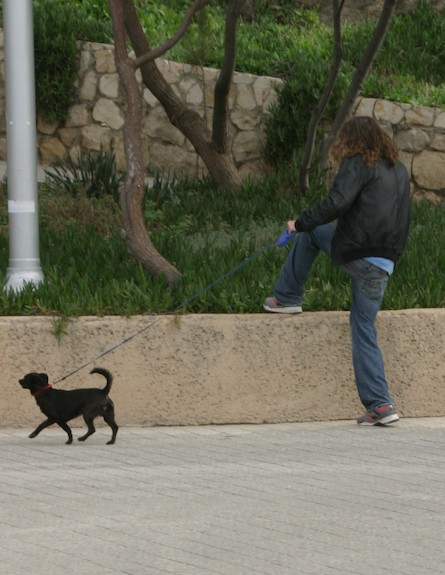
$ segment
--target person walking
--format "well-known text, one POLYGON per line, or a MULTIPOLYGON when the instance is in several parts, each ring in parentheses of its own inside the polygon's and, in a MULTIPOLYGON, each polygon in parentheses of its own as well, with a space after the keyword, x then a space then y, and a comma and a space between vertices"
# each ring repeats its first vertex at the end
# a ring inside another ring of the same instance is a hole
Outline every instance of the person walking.
POLYGON ((388 279, 404 250, 408 236, 410 217, 410 182, 407 170, 398 158, 398 149, 394 141, 376 121, 369 117, 359 116, 348 119, 338 132, 330 153, 339 168, 328 196, 319 203, 304 211, 296 219, 287 221, 287 233, 299 232, 283 266, 272 297, 267 297, 264 302, 264 310, 276 313, 301 313, 306 279, 314 261, 321 251, 329 255, 350 277, 352 294, 350 317, 353 368, 358 395, 366 413, 356 420, 359 425, 386 425, 399 420, 385 375, 383 358, 378 344, 375 321, 382 302, 388 279))

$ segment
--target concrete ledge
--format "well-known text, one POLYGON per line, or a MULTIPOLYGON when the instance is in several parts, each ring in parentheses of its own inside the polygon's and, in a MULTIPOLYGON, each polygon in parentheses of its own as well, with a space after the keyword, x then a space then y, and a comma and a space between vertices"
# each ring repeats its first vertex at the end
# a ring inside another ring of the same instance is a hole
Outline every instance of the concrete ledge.
MULTIPOLYGON (((307 312, 297 316, 264 314, 246 315, 201 315, 114 317, 85 317, 69 321, 59 342, 54 334, 58 320, 46 317, 0 317, 1 372, 2 399, 0 403, 0 427, 33 427, 43 419, 31 395, 19 386, 18 379, 30 371, 47 372, 53 383, 112 348, 116 349, 56 385, 64 389, 104 385, 100 375, 88 375, 93 365, 109 368, 115 378, 111 395, 115 403, 119 425, 137 426, 316 421, 355 418, 362 410, 355 391, 350 356, 349 312, 307 312), (139 335, 120 345, 127 338, 141 331, 139 335)), ((384 311, 379 313, 378 326, 388 381, 400 413, 407 417, 445 416, 445 309, 416 310, 384 311)), ((80 419, 74 425, 84 425, 80 419)))

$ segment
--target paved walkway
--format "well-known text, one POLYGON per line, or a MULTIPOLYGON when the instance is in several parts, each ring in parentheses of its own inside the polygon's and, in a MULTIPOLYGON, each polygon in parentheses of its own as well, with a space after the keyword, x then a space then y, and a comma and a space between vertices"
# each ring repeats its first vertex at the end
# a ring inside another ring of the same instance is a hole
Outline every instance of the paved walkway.
POLYGON ((445 573, 445 418, 402 420, 392 428, 358 428, 353 422, 185 427, 121 428, 115 446, 105 445, 110 432, 102 428, 84 444, 65 445, 65 432, 51 428, 32 440, 26 437, 31 430, 0 430, 0 574, 17 575, 353 575, 424 575, 445 573))

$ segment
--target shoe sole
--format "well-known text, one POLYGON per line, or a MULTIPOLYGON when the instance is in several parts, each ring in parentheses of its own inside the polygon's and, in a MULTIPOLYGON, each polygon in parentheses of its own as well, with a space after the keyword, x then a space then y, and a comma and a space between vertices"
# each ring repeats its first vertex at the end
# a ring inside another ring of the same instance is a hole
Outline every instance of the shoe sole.
POLYGON ((288 314, 297 314, 302 313, 302 309, 301 306, 291 306, 275 307, 271 307, 265 304, 264 303, 263 308, 267 311, 275 313, 288 314))
POLYGON ((373 422, 368 422, 366 421, 358 423, 359 425, 364 426, 371 426, 380 425, 384 426, 399 421, 400 417, 396 414, 391 414, 377 421, 373 422))

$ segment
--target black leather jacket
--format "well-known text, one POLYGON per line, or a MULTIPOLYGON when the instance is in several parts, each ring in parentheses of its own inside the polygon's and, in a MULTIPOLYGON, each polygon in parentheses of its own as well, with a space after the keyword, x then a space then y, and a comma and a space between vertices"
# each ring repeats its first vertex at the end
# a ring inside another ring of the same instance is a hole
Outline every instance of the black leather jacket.
POLYGON ((383 257, 397 262, 404 249, 408 236, 410 216, 410 185, 408 172, 401 162, 397 162, 392 168, 387 161, 382 160, 369 167, 364 163, 361 155, 355 155, 344 160, 336 176, 329 196, 313 207, 301 213, 295 223, 297 231, 310 231, 320 225, 337 220, 337 225, 332 244, 332 260, 338 264, 346 263, 356 259, 373 256, 383 257))

